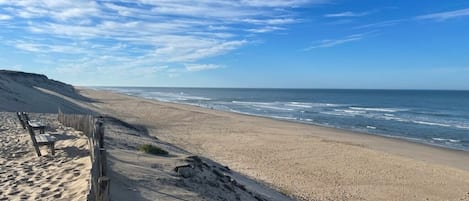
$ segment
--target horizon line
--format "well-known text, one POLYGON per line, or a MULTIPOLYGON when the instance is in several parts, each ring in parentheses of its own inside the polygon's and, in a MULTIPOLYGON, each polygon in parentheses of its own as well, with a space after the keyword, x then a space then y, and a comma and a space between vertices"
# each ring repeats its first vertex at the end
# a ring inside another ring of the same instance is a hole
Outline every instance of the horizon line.
POLYGON ((462 91, 469 92, 469 89, 408 89, 388 88, 333 88, 306 88, 308 87, 302 88, 293 88, 287 87, 283 88, 275 87, 204 87, 196 86, 198 87, 178 86, 114 86, 110 85, 92 86, 77 85, 73 85, 73 86, 80 87, 101 87, 124 88, 174 88, 197 89, 263 89, 274 90, 278 89, 283 90, 378 90, 399 91, 397 90, 404 91, 462 91))

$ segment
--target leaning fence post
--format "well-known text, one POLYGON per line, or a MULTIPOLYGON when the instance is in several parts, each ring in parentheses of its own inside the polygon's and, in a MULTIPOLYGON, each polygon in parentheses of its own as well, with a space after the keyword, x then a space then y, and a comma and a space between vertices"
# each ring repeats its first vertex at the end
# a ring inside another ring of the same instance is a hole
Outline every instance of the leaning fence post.
POLYGON ((97 127, 96 129, 99 146, 100 148, 104 148, 104 129, 103 122, 100 120, 98 120, 97 123, 97 127))
POLYGON ((99 191, 99 195, 98 200, 101 201, 109 201, 110 183, 110 181, 108 177, 104 176, 98 179, 99 191))

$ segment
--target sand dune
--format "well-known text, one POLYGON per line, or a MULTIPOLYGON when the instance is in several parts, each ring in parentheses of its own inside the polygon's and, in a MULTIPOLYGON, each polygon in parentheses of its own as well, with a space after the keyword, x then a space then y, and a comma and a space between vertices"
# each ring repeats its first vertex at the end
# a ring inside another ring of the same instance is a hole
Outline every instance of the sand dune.
POLYGON ((59 107, 63 112, 76 113, 90 113, 90 110, 87 110, 77 105, 57 96, 51 95, 43 92, 38 88, 49 90, 71 98, 83 101, 90 101, 90 100, 76 93, 73 86, 53 80, 48 79, 46 76, 37 74, 12 71, 0 70, 0 111, 4 111, 15 112, 20 111, 44 113, 57 113, 59 107))
MULTIPOLYGON (((35 74, 7 71, 0 71, 0 111, 12 111, 43 112, 47 113, 31 113, 30 117, 48 123, 51 132, 58 140, 56 144, 56 156, 50 156, 46 148, 42 148, 43 157, 37 157, 33 149, 27 131, 21 127, 14 112, 0 112, 0 200, 85 200, 87 195, 90 166, 87 138, 72 129, 64 127, 57 122, 57 109, 70 113, 109 113, 91 105, 94 101, 79 94, 69 85, 48 79, 44 76, 35 74)), ((193 156, 191 153, 151 136, 145 128, 139 128, 111 117, 105 117, 105 142, 108 155, 107 165, 111 184, 111 199, 128 201, 145 200, 241 200, 264 201, 269 200, 276 201, 292 199, 254 180, 230 170, 226 167, 207 158, 193 156), (166 157, 160 157, 147 154, 138 151, 138 146, 149 143, 160 146, 169 151, 170 155, 166 157), (189 176, 186 172, 192 172, 189 176)))

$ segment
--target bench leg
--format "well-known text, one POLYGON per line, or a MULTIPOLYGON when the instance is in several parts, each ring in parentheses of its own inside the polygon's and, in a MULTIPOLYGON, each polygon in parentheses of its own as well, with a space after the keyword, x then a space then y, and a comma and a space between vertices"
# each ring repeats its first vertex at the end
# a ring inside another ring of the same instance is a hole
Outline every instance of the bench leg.
POLYGON ((39 149, 38 145, 33 145, 38 156, 40 157, 41 155, 40 149, 39 149))
POLYGON ((54 142, 50 144, 51 154, 54 155, 55 155, 55 142, 54 142))

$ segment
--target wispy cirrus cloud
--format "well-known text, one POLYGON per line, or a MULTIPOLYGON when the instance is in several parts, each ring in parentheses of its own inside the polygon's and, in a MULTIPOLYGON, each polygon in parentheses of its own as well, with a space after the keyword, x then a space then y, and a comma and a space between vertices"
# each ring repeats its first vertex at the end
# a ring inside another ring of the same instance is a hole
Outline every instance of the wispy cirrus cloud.
POLYGON ((213 64, 186 64, 185 66, 185 70, 191 72, 202 71, 206 70, 210 70, 222 68, 224 67, 219 65, 213 64))
POLYGON ((461 9, 457 10, 442 12, 420 15, 414 17, 398 19, 391 20, 387 20, 373 23, 361 25, 354 27, 354 29, 378 28, 393 26, 404 22, 408 22, 416 20, 428 20, 441 21, 445 21, 450 19, 469 16, 469 8, 464 8, 466 9, 461 9))
POLYGON ((337 39, 327 39, 314 42, 314 44, 304 49, 304 51, 308 51, 319 48, 328 48, 336 46, 343 44, 361 40, 364 38, 365 34, 353 34, 355 35, 350 35, 343 38, 337 39))
POLYGON ((265 26, 267 27, 263 27, 251 29, 247 29, 246 31, 254 33, 264 33, 276 31, 280 30, 284 30, 284 28, 275 26, 265 26))
POLYGON ((387 27, 391 26, 396 25, 402 22, 409 21, 406 19, 398 19, 396 20, 387 20, 373 23, 361 25, 352 28, 357 29, 375 28, 380 28, 387 27))
POLYGON ((307 3, 321 4, 331 2, 328 0, 268 0, 270 1, 262 0, 241 0, 240 2, 243 4, 251 6, 260 7, 297 7, 303 5, 307 3))
POLYGON ((469 16, 469 8, 464 8, 466 9, 462 9, 450 11, 435 13, 428 14, 415 17, 415 19, 420 20, 431 20, 444 21, 449 19, 467 16, 469 16))
MULTIPOLYGON (((329 0, 274 0, 270 1, 252 0, 229 1, 207 0, 194 2, 183 0, 149 0, 83 1, 64 0, 60 1, 46 0, 26 0, 22 1, 6 0, 0 0, 0 20, 9 22, 6 28, 17 33, 1 43, 14 47, 19 50, 34 53, 39 53, 43 58, 53 53, 54 59, 61 56, 65 57, 88 58, 84 61, 55 59, 56 65, 60 66, 61 72, 66 72, 63 68, 69 66, 76 71, 84 69, 98 71, 98 65, 100 69, 113 68, 124 66, 126 70, 132 68, 136 69, 140 68, 151 69, 144 72, 162 72, 151 70, 153 66, 170 66, 175 63, 181 65, 188 62, 196 62, 201 59, 213 57, 234 51, 250 43, 253 34, 262 34, 288 29, 289 24, 302 22, 290 9, 309 4, 325 4, 329 0)), ((186 66, 188 71, 196 71, 196 67, 186 66)), ((205 68, 216 69, 213 65, 209 65, 205 68)))
POLYGON ((358 12, 346 11, 345 12, 333 13, 325 14, 324 17, 331 18, 349 17, 360 17, 369 15, 375 12, 375 11, 358 12))

